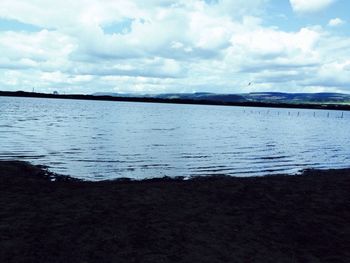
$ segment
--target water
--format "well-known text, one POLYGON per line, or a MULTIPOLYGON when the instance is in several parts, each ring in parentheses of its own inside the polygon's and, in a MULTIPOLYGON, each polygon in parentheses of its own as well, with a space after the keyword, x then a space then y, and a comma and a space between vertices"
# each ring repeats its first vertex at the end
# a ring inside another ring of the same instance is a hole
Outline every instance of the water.
POLYGON ((51 171, 89 180, 99 180, 126 177, 138 179, 154 177, 173 176, 211 175, 224 174, 235 176, 251 176, 282 173, 292 174, 306 168, 333 168, 350 167, 350 112, 345 112, 341 119, 342 112, 332 111, 211 106, 117 102, 0 97, 0 159, 16 159, 49 166, 51 171))

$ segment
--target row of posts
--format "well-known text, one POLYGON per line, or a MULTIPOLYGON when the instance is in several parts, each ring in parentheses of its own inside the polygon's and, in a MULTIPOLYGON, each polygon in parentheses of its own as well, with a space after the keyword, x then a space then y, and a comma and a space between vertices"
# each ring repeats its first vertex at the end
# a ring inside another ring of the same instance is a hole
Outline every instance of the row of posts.
MULTIPOLYGON (((252 114, 256 113, 261 114, 261 112, 263 113, 263 111, 257 111, 256 111, 251 110, 247 112, 252 114)), ((341 115, 336 118, 344 118, 344 112, 341 112, 341 115)), ((270 114, 270 110, 267 110, 266 113, 266 115, 269 115, 270 114)), ((331 117, 330 116, 330 112, 327 112, 327 118, 331 117)), ((297 113, 297 117, 299 117, 301 115, 299 111, 297 113)), ((290 111, 288 111, 288 116, 291 116, 292 115, 290 111)), ((313 112, 313 117, 316 117, 316 112, 313 112)), ((278 117, 280 115, 280 111, 278 111, 277 113, 278 117)), ((244 114, 245 113, 248 111, 244 110, 244 114)))

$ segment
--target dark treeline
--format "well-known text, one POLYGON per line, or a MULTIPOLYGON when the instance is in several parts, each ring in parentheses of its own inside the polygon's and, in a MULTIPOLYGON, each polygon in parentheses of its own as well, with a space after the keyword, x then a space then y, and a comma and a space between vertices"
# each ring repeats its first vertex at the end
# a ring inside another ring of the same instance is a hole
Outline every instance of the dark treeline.
POLYGON ((52 94, 29 92, 19 91, 15 92, 5 91, 0 91, 0 96, 19 97, 45 98, 64 99, 89 100, 114 101, 136 102, 155 103, 162 103, 185 104, 210 105, 231 106, 259 107, 282 108, 289 108, 312 109, 341 110, 350 111, 350 105, 332 104, 302 104, 280 103, 276 103, 256 102, 252 101, 246 102, 229 102, 206 100, 180 99, 170 99, 160 98, 144 97, 100 96, 77 94, 70 94, 66 95, 58 94, 52 94))

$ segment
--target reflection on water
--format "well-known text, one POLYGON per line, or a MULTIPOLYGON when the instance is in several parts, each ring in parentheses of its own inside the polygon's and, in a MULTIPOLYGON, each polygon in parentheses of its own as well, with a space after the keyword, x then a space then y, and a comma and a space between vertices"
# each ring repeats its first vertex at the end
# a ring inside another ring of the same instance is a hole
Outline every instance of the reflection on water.
POLYGON ((280 173, 294 173, 305 168, 323 168, 350 167, 350 112, 345 112, 333 111, 289 109, 275 109, 190 105, 158 104, 92 101, 0 97, 0 159, 15 159, 26 160, 36 164, 45 164, 53 171, 91 180, 97 180, 121 177, 142 178, 151 177, 225 174, 237 176, 249 176, 280 173))

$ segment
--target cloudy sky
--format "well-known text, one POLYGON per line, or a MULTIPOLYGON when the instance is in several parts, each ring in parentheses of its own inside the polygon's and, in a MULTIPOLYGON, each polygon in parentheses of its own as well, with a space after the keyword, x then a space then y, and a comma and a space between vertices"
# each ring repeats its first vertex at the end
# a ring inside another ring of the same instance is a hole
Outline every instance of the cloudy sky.
POLYGON ((315 92, 350 92, 350 1, 346 0, 142 0, 75 0, 69 1, 47 0, 0 0, 0 90, 20 90, 46 92, 57 90, 62 93, 125 92, 151 93, 206 91, 224 93, 234 93, 258 91, 315 92))

